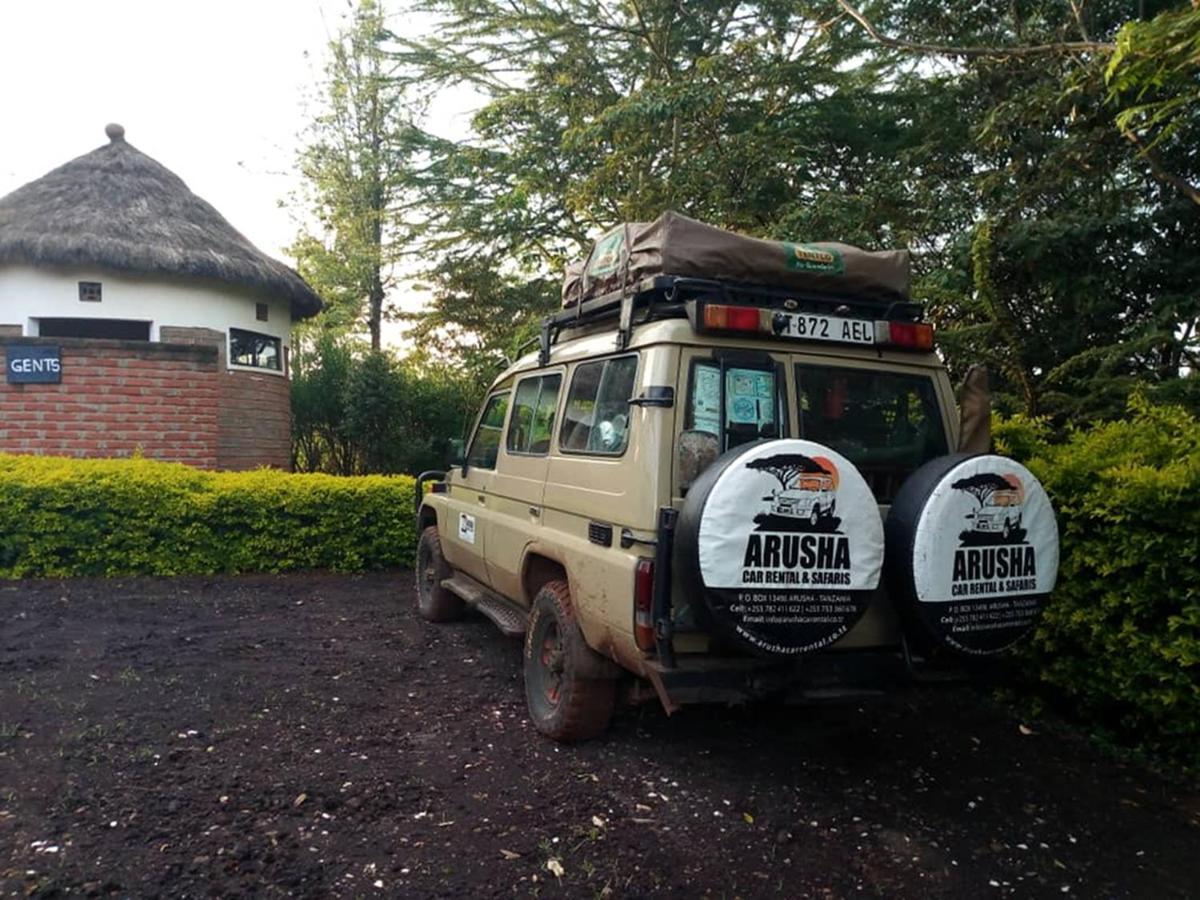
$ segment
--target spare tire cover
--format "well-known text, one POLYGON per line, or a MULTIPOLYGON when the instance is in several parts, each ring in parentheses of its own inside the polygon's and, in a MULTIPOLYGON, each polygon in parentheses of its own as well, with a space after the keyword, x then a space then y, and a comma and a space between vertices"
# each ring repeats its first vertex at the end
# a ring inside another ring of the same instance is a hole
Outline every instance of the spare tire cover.
POLYGON ((806 440, 780 439, 742 445, 720 456, 691 486, 677 524, 674 555, 676 571, 690 597, 704 601, 698 605, 704 623, 746 649, 768 656, 795 656, 827 646, 845 634, 863 614, 880 583, 884 542, 880 509, 863 477, 849 461, 828 447, 806 440))
POLYGON ((913 473, 897 494, 886 523, 887 549, 886 584, 907 625, 924 648, 941 645, 967 655, 992 655, 1012 645, 1035 625, 1056 582, 1059 558, 1059 536, 1053 507, 1042 485, 1023 465, 1002 456, 957 454, 934 459, 913 473))

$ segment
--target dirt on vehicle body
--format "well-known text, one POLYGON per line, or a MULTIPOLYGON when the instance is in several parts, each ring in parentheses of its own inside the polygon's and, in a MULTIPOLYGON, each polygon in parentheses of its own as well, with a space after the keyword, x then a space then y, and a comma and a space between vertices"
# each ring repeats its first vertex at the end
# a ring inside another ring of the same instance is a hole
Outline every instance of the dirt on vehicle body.
POLYGON ((1000 652, 1032 628, 1055 580, 1058 549, 1053 510, 1037 480, 1020 464, 989 454, 958 453, 961 430, 952 387, 920 308, 903 296, 908 259, 835 245, 797 245, 744 238, 668 214, 655 223, 615 228, 566 280, 567 309, 544 322, 540 347, 501 375, 490 389, 461 464, 447 473, 425 473, 435 482, 419 506, 418 583, 422 615, 442 622, 475 605, 508 634, 526 636, 525 672, 531 716, 542 732, 559 739, 582 739, 604 730, 617 698, 658 698, 669 711, 684 703, 737 700, 777 693, 823 698, 871 693, 1000 652))

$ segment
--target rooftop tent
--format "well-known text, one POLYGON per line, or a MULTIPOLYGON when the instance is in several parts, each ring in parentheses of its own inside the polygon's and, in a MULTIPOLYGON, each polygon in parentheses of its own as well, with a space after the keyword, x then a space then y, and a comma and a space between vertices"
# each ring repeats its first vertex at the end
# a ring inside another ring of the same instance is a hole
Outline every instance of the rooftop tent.
POLYGON ((875 299, 906 299, 909 285, 909 253, 905 250, 871 252, 836 242, 796 243, 747 237, 668 211, 652 222, 623 223, 608 231, 597 241, 587 258, 567 266, 562 293, 564 307, 571 307, 597 297, 634 286, 642 279, 659 275, 706 278, 875 299))
POLYGON ((289 301, 293 318, 310 317, 321 310, 321 300, 294 270, 260 251, 207 202, 195 195, 179 177, 126 142, 121 125, 110 125, 105 129, 110 143, 69 162, 0 199, 0 265, 96 266, 129 273, 212 279, 289 301))

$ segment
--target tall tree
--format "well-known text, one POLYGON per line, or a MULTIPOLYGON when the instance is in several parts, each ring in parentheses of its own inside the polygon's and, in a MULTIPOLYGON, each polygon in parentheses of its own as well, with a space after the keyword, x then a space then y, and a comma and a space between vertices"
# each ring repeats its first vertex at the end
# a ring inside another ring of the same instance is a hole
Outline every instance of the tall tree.
POLYGON ((593 234, 616 221, 646 219, 670 206, 723 226, 766 237, 845 240, 871 248, 907 245, 916 251, 914 295, 928 303, 953 371, 982 360, 997 372, 998 407, 1071 417, 1120 414, 1130 387, 1141 380, 1172 391, 1195 363, 1200 312, 1200 211, 1177 182, 1196 184, 1195 119, 1191 17, 1181 2, 1142 3, 1149 30, 1131 26, 1129 5, 1115 0, 951 0, 876 0, 859 6, 831 0, 698 0, 685 6, 674 0, 418 0, 419 8, 441 20, 435 38, 404 41, 396 58, 413 85, 471 84, 486 96, 468 141, 451 143, 427 135, 413 180, 429 246, 445 283, 482 283, 482 272, 499 282, 555 272, 593 234))
POLYGON ((415 112, 394 72, 395 66, 389 51, 393 38, 377 0, 358 0, 345 27, 329 45, 325 79, 320 88, 320 111, 311 126, 298 163, 305 182, 302 195, 319 228, 301 232, 292 248, 300 271, 326 300, 328 307, 322 321, 326 327, 343 332, 366 326, 373 349, 379 350, 388 294, 395 284, 395 266, 403 251, 401 201, 413 137, 412 119, 415 112))

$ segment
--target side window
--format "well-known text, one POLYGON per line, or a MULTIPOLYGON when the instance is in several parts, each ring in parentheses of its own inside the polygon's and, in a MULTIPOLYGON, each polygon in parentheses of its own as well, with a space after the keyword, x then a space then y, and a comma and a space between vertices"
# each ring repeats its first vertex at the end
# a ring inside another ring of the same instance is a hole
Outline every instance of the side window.
POLYGON ((489 397, 472 441, 467 460, 468 467, 487 469, 495 468, 504 420, 508 408, 509 398, 508 391, 489 397))
POLYGON ((507 434, 506 445, 509 452, 514 453, 543 455, 549 452, 562 376, 557 374, 526 378, 518 384, 514 399, 514 407, 507 434))
POLYGON ((637 355, 618 358, 581 364, 576 367, 571 381, 559 443, 563 452, 591 453, 601 455, 621 455, 629 442, 629 401, 632 395, 638 360, 637 355))
POLYGON ((727 364, 723 367, 718 361, 700 360, 693 364, 691 379, 691 392, 686 412, 685 429, 709 432, 721 439, 723 450, 759 439, 778 437, 782 432, 781 425, 782 383, 774 366, 763 366, 727 364))

